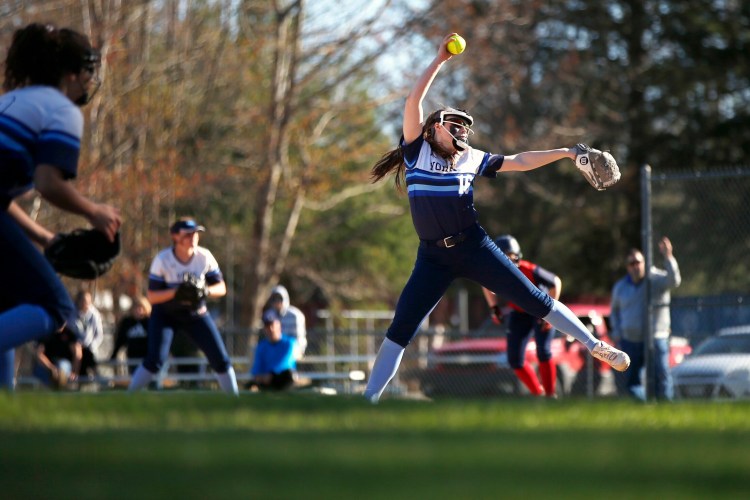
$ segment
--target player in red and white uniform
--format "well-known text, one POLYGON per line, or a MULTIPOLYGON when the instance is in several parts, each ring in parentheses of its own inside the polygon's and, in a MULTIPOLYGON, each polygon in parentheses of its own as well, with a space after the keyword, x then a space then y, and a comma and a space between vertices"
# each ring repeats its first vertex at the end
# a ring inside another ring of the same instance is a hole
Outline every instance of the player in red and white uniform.
MULTIPOLYGON (((526 312, 513 302, 507 302, 505 305, 512 310, 508 315, 507 354, 509 364, 519 379, 535 397, 544 394, 550 398, 555 396, 556 376, 556 366, 552 360, 551 344, 555 331, 549 323, 526 312), (525 360, 526 346, 533 331, 535 340, 541 384, 534 370, 525 360)), ((521 259, 522 253, 518 242, 512 235, 502 235, 494 240, 497 246, 519 269, 534 285, 557 301, 561 292, 562 283, 557 275, 531 262, 521 259)), ((490 309, 493 321, 498 325, 503 321, 502 304, 498 297, 486 288, 482 289, 490 309)))

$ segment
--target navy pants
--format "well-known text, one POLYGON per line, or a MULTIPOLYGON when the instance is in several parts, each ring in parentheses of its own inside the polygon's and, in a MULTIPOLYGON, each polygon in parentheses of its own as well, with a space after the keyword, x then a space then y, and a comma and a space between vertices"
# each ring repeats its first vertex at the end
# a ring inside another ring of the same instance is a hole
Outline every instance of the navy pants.
POLYGON ((526 347, 533 331, 536 344, 537 357, 540 362, 545 362, 551 360, 551 342, 555 332, 555 328, 550 328, 543 332, 543 324, 535 317, 525 313, 517 311, 512 311, 509 316, 509 323, 507 339, 507 347, 508 361, 511 367, 515 369, 523 367, 525 360, 526 347))
POLYGON ((170 351, 174 330, 178 329, 186 333, 204 353, 212 369, 217 373, 226 373, 231 365, 229 357, 219 332, 210 314, 173 313, 167 310, 161 305, 155 305, 149 320, 148 335, 148 351, 143 363, 144 368, 153 373, 159 372, 170 351))
POLYGON ((56 273, 42 253, 36 248, 16 222, 5 210, 0 215, 0 262, 4 263, 5 268, 3 272, 7 286, 0 288, 0 312, 8 310, 22 304, 38 305, 45 309, 54 321, 53 329, 45 334, 61 329, 68 319, 75 316, 76 310, 68 292, 56 273))
MULTIPOLYGON (((642 370, 645 366, 645 342, 633 342, 622 339, 619 347, 630 356, 631 364, 627 372, 617 373, 618 387, 621 391, 625 391, 631 396, 640 400, 645 400, 645 391, 642 382, 642 370)), ((657 399, 666 400, 672 400, 674 394, 673 383, 669 366, 669 340, 664 338, 654 339, 654 358, 651 363, 655 384, 655 395, 657 399)))
POLYGON ((414 268, 397 304, 394 319, 385 337, 405 348, 414 337, 421 323, 437 304, 453 281, 459 278, 469 279, 487 288, 503 299, 513 302, 533 316, 539 318, 547 316, 552 308, 553 302, 550 296, 537 288, 497 246, 479 225, 475 225, 465 231, 467 238, 462 242, 450 248, 443 248, 427 242, 422 242, 419 247, 414 268))

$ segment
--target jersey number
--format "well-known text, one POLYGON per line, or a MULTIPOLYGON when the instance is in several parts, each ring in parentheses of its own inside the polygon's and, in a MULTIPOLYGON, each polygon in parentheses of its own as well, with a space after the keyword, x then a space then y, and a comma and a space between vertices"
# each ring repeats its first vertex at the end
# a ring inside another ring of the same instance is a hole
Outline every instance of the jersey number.
POLYGON ((463 195, 469 192, 472 184, 472 175, 458 175, 459 185, 459 195, 463 195))

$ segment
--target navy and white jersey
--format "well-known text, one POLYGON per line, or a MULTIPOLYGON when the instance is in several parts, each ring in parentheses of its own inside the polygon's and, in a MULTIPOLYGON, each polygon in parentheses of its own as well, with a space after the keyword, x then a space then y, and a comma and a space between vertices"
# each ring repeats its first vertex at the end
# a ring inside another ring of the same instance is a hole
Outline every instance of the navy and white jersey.
POLYGON ((413 222, 419 238, 425 240, 436 240, 457 234, 477 223, 477 213, 474 207, 473 196, 473 183, 477 175, 494 178, 502 165, 504 157, 499 155, 493 155, 476 149, 470 148, 463 152, 454 166, 449 166, 447 160, 435 154, 429 144, 421 136, 410 144, 402 146, 406 171, 405 176, 413 222))
POLYGON ((83 129, 83 117, 79 108, 57 88, 46 86, 30 86, 6 93, 0 97, 0 207, 4 207, 16 197, 32 188, 35 168, 41 164, 53 165, 61 170, 65 179, 75 178, 77 174, 77 166, 83 129))
POLYGON ((190 275, 196 278, 199 285, 211 285, 221 282, 223 278, 216 259, 208 249, 198 246, 189 262, 183 263, 176 258, 172 247, 164 249, 154 258, 149 271, 149 290, 159 290, 175 288, 184 281, 184 275, 190 275))

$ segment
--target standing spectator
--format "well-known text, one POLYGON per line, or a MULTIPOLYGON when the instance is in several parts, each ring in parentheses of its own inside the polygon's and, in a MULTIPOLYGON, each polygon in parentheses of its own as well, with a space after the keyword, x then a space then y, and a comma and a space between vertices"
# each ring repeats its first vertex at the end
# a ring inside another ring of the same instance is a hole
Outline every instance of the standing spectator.
MULTIPOLYGON (((511 309, 508 319, 507 352, 508 361, 518 378, 534 396, 544 395, 554 398, 556 394, 556 366, 552 359, 551 342, 556 331, 545 321, 529 314, 512 302, 507 304, 511 309), (541 386, 534 370, 525 359, 526 347, 532 331, 535 339, 539 370, 542 381, 541 386)), ((560 297, 562 284, 559 276, 531 262, 522 259, 521 248, 517 240, 511 235, 504 235, 495 239, 496 244, 533 284, 556 300, 560 297)), ((499 325, 502 321, 502 313, 501 304, 498 297, 488 289, 483 287, 483 292, 490 308, 493 321, 499 325)))
POLYGON ((263 315, 263 328, 264 336, 258 343, 256 347, 253 365, 250 373, 253 379, 247 384, 250 389, 258 388, 262 390, 286 390, 294 385, 296 369, 295 354, 296 339, 283 333, 281 319, 276 310, 271 308, 266 310, 263 315))
POLYGON ((394 318, 380 347, 365 390, 365 398, 376 404, 389 382, 396 374, 405 350, 417 333, 420 325, 440 300, 453 281, 460 278, 472 279, 507 300, 511 300, 534 317, 541 318, 584 344, 593 357, 604 360, 618 370, 625 371, 630 362, 626 354, 595 338, 569 308, 534 286, 495 244, 480 225, 473 201, 473 184, 478 177, 495 178, 499 173, 529 171, 566 159, 576 159, 576 148, 564 147, 550 150, 528 151, 510 155, 494 154, 476 149, 468 145, 474 119, 466 110, 442 107, 425 116, 422 103, 440 70, 453 55, 445 47, 453 33, 442 40, 433 59, 414 83, 405 101, 402 125, 402 136, 398 146, 382 156, 370 171, 375 182, 393 173, 398 187, 406 183, 413 224, 420 240, 415 265, 397 303, 394 318))
POLYGON ((34 244, 45 247, 53 240, 54 234, 31 218, 14 200, 34 188, 46 200, 65 211, 83 216, 95 228, 114 241, 121 222, 118 210, 108 205, 96 203, 84 196, 68 181, 76 177, 84 119, 78 106, 85 104, 99 85, 98 72, 100 57, 86 36, 66 28, 59 29, 53 25, 33 23, 14 32, 5 63, 3 94, 0 98, 0 260, 6 264, 4 276, 11 285, 0 290, 0 386, 13 388, 14 347, 60 330, 74 313, 75 307, 66 289, 54 270, 34 244))
POLYGON ((281 319, 281 329, 285 335, 296 338, 295 359, 300 360, 303 356, 307 347, 306 322, 305 317, 301 310, 290 303, 290 298, 287 290, 283 285, 279 285, 273 288, 270 296, 266 304, 266 308, 270 307, 276 310, 281 319))
POLYGON ((618 377, 620 384, 633 397, 644 401, 646 396, 641 379, 641 370, 644 366, 644 352, 647 339, 644 324, 647 313, 646 278, 651 284, 652 303, 657 306, 654 311, 652 328, 654 340, 654 353, 651 366, 655 377, 657 398, 667 400, 673 399, 673 389, 671 375, 669 369, 669 338, 671 325, 670 310, 671 295, 669 289, 678 287, 681 282, 679 266, 674 256, 671 242, 666 236, 659 241, 659 249, 664 258, 664 269, 652 267, 646 277, 644 254, 639 250, 634 248, 629 251, 626 258, 627 274, 614 285, 611 300, 611 315, 610 319, 614 340, 618 341, 623 351, 629 354, 632 364, 628 373, 618 377))
POLYGON ((205 354, 222 390, 231 394, 238 394, 236 377, 220 333, 207 309, 206 298, 226 296, 226 286, 217 261, 209 250, 198 245, 199 233, 206 229, 190 217, 184 217, 175 222, 169 230, 174 245, 161 251, 154 259, 150 268, 147 298, 153 306, 148 328, 148 346, 146 358, 133 374, 129 388, 130 392, 145 387, 160 370, 168 355, 175 328, 184 331, 205 354), (186 278, 199 284, 202 297, 197 303, 176 300, 176 293, 186 278))
POLYGON ((60 389, 77 380, 82 358, 83 348, 74 332, 65 327, 62 331, 54 333, 44 338, 38 343, 36 351, 36 360, 33 371, 36 378, 46 385, 55 389, 60 389))
POLYGON ((147 340, 148 324, 151 313, 151 304, 145 297, 139 296, 134 300, 132 314, 123 317, 118 325, 116 333, 116 338, 110 360, 116 359, 118 353, 124 346, 126 349, 126 354, 128 362, 128 371, 132 375, 136 367, 133 363, 133 359, 141 361, 145 358, 147 351, 147 340))
POLYGON ((97 365, 98 350, 104 339, 104 334, 101 314, 93 304, 93 299, 91 293, 87 291, 81 290, 76 295, 75 301, 77 310, 77 316, 75 321, 75 325, 80 336, 80 341, 83 347, 83 359, 80 368, 79 376, 95 374, 97 365))

